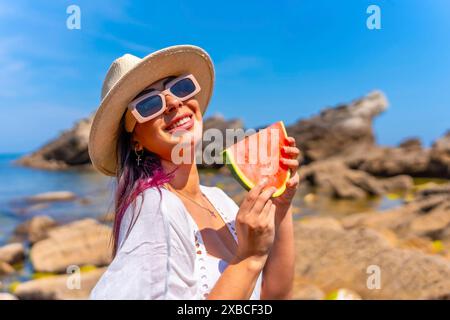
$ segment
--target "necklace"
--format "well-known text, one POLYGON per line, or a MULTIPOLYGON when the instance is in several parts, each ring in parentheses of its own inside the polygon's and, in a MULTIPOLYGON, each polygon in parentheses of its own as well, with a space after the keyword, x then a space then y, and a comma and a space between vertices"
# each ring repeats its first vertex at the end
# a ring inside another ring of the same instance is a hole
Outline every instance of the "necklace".
MULTIPOLYGON (((179 192, 170 186, 169 188, 177 194, 189 200, 198 206, 209 212, 212 217, 216 218, 216 215, 213 210, 210 209, 198 203, 198 202, 191 198, 179 192)), ((201 195, 205 198, 206 198, 202 192, 201 195)), ((209 200, 208 201, 209 203, 209 200)))

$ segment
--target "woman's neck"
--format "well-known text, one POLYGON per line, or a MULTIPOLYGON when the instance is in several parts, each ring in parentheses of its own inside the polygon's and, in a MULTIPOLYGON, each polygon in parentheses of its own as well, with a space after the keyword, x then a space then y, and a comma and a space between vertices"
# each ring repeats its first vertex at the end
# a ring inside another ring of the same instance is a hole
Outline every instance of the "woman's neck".
POLYGON ((171 172, 176 169, 175 173, 173 177, 169 183, 172 188, 176 190, 176 191, 193 198, 201 197, 200 182, 199 175, 197 167, 195 163, 190 164, 186 164, 176 165, 169 161, 165 160, 161 160, 162 168, 167 172, 171 172))

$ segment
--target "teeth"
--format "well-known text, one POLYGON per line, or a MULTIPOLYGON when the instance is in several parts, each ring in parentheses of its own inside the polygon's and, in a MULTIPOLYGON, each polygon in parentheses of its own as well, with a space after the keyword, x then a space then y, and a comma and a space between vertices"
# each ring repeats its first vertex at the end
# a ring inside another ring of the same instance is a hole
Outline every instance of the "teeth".
POLYGON ((185 117, 179 120, 173 124, 167 129, 170 130, 171 130, 177 127, 182 125, 190 120, 190 117, 188 116, 185 117))

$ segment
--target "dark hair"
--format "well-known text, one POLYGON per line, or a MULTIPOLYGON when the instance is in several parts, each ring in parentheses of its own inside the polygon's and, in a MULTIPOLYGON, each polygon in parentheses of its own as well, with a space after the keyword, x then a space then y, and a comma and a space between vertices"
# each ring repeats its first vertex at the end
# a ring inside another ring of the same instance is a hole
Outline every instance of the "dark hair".
MULTIPOLYGON (((118 243, 121 224, 122 220, 127 209, 134 201, 136 197, 148 188, 156 187, 161 194, 160 187, 165 183, 169 182, 174 173, 166 173, 161 164, 159 156, 144 149, 139 166, 137 164, 137 158, 132 140, 132 133, 125 132, 124 125, 122 118, 117 146, 117 156, 118 166, 116 178, 117 182, 115 197, 115 215, 113 229, 113 254, 116 255, 118 248, 118 243)), ((126 234, 129 233, 140 212, 140 208, 138 214, 132 218, 126 234)))

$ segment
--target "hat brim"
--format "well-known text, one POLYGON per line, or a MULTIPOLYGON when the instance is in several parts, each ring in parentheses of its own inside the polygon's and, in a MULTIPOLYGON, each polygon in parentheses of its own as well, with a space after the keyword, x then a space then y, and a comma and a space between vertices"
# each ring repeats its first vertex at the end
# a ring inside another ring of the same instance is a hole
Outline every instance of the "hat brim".
POLYGON ((190 45, 178 45, 154 52, 144 58, 130 70, 114 85, 101 102, 93 120, 89 138, 88 150, 93 166, 99 171, 108 176, 115 176, 117 169, 117 142, 120 129, 121 120, 128 105, 136 95, 152 83, 169 76, 174 76, 188 73, 193 74, 200 85, 201 91, 196 95, 201 111, 205 112, 211 97, 214 84, 214 68, 210 57, 203 49, 190 45))

